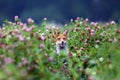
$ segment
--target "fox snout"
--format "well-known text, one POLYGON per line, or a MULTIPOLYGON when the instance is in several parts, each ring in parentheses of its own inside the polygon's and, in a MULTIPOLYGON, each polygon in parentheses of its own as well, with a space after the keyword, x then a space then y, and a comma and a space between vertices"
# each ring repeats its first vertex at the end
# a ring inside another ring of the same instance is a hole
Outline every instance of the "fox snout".
POLYGON ((64 41, 62 41, 61 44, 63 45, 67 42, 64 41))
POLYGON ((66 41, 57 41, 56 44, 60 49, 64 49, 66 46, 66 41))
POLYGON ((62 40, 61 42, 60 40, 60 44, 64 44, 62 45, 66 44, 66 41, 62 40))
POLYGON ((66 41, 61 41, 60 43, 60 47, 65 47, 66 45, 66 41))

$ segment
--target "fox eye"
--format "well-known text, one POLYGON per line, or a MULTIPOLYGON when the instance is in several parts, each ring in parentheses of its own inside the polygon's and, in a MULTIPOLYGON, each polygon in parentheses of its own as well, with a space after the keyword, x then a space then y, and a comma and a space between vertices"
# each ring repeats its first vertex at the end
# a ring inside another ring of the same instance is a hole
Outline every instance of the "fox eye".
POLYGON ((60 38, 57 38, 57 40, 60 40, 60 38))
POLYGON ((67 39, 65 38, 64 36, 63 40, 67 39))

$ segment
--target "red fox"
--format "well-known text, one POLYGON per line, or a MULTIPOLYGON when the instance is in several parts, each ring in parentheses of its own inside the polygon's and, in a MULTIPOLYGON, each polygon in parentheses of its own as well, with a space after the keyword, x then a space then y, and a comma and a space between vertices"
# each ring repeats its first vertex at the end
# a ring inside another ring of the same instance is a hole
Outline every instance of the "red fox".
POLYGON ((58 56, 60 56, 63 50, 68 56, 68 48, 67 44, 68 34, 68 30, 67 30, 65 31, 61 34, 60 34, 56 32, 54 34, 55 38, 54 36, 56 43, 56 49, 58 56))

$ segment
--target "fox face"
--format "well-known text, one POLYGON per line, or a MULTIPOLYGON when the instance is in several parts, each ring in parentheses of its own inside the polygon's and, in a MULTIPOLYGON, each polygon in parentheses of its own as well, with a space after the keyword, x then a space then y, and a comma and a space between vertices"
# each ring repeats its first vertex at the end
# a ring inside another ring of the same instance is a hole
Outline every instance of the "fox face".
POLYGON ((62 34, 63 35, 58 36, 56 39, 56 45, 58 45, 60 49, 64 49, 66 46, 67 36, 66 36, 62 34))
POLYGON ((60 57, 61 52, 64 51, 67 53, 68 53, 67 41, 68 35, 68 30, 67 30, 61 34, 57 34, 56 38, 55 36, 56 48, 57 53, 60 57))

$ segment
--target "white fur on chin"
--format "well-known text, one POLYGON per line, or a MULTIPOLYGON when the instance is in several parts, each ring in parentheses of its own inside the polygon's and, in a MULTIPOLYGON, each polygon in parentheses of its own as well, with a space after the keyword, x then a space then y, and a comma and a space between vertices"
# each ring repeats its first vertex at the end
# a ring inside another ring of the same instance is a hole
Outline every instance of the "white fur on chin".
POLYGON ((57 43, 56 44, 56 49, 58 56, 60 56, 63 50, 64 51, 65 51, 66 54, 68 54, 68 48, 66 44, 64 47, 65 48, 60 48, 59 42, 57 43))

